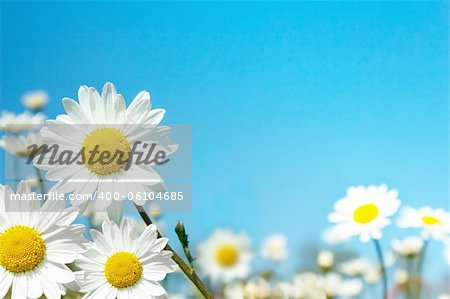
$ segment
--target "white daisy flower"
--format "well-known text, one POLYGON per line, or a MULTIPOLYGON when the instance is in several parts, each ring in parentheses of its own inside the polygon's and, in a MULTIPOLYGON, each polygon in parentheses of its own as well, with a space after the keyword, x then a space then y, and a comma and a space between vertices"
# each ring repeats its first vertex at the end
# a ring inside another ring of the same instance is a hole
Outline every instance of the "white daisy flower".
POLYGON ((360 279, 346 279, 341 282, 340 290, 339 291, 339 295, 344 298, 352 298, 356 297, 360 295, 363 289, 363 284, 360 279))
POLYGON ((319 252, 317 258, 317 263, 321 269, 325 270, 329 270, 334 264, 335 257, 333 252, 328 250, 323 250, 319 252))
MULTIPOLYGON (((95 88, 85 86, 81 86, 78 93, 79 103, 69 98, 63 98, 63 104, 67 115, 60 115, 54 120, 50 120, 41 131, 45 144, 50 146, 55 144, 59 145, 59 153, 63 154, 65 150, 78 153, 84 148, 86 153, 92 152, 96 148, 101 152, 117 153, 119 151, 126 154, 121 161, 130 158, 133 162, 127 170, 126 163, 119 163, 120 155, 107 163, 93 162, 86 158, 83 163, 73 163, 69 166, 56 164, 50 165, 47 155, 42 163, 38 163, 38 156, 35 160, 35 166, 47 171, 46 179, 59 182, 50 190, 62 193, 94 194, 97 190, 97 199, 99 194, 107 194, 114 195, 116 200, 125 200, 130 192, 137 194, 143 194, 152 190, 160 190, 164 183, 159 174, 149 165, 138 165, 129 157, 129 153, 136 142, 143 142, 147 145, 155 143, 158 149, 163 149, 168 156, 179 147, 169 139, 170 127, 158 126, 165 113, 163 109, 151 109, 150 96, 147 91, 141 91, 127 108, 123 96, 117 93, 113 83, 106 83, 100 96, 95 88)), ((103 211, 116 201, 111 200, 96 200, 96 210, 103 211)), ((133 196, 133 201, 139 205, 143 205, 146 201, 138 200, 138 196, 133 196)), ((76 205, 86 204, 86 201, 72 201, 76 205)))
MULTIPOLYGON (((272 291, 272 287, 266 279, 259 277, 256 279, 254 279, 246 283, 244 290, 244 294, 243 298, 271 298, 272 291)), ((235 297, 228 297, 231 299, 235 299, 235 297)))
POLYGON ((398 255, 406 258, 410 258, 415 256, 419 254, 422 250, 424 244, 423 239, 415 236, 410 236, 402 239, 402 240, 398 239, 394 239, 391 244, 391 246, 394 252, 398 255))
POLYGON ((292 294, 293 298, 308 299, 323 299, 325 296, 323 289, 323 282, 322 277, 311 272, 304 272, 295 275, 293 279, 292 290, 292 294))
MULTIPOLYGON (((64 285, 74 282, 76 276, 65 264, 72 263, 80 252, 84 250, 84 241, 82 234, 84 229, 83 225, 71 225, 79 213, 76 208, 65 208, 64 201, 54 200, 47 200, 41 208, 39 200, 20 200, 14 199, 14 195, 9 186, 1 186, 0 195, 0 298, 4 298, 9 289, 12 288, 12 299, 40 298, 43 294, 48 299, 59 298, 66 293, 64 285)), ((27 196, 33 193, 25 182, 20 182, 17 191, 17 195, 27 196)))
POLYGON ((168 240, 167 238, 158 238, 156 225, 149 225, 140 237, 136 237, 135 230, 128 218, 123 218, 120 226, 110 221, 105 221, 102 226, 103 234, 96 230, 91 230, 91 235, 94 242, 90 248, 77 259, 76 264, 82 270, 76 273, 81 292, 88 293, 82 298, 86 299, 107 298, 113 299, 136 298, 145 298, 152 299, 158 297, 167 297, 166 290, 157 282, 164 279, 168 273, 174 272, 177 268, 176 264, 171 260, 172 253, 164 250, 168 240))
POLYGON ((373 268, 375 267, 372 263, 372 262, 364 258, 355 258, 342 263, 339 266, 339 271, 346 275, 351 276, 364 276, 364 275, 368 270, 373 268))
POLYGON ((388 190, 386 185, 375 186, 373 185, 367 187, 362 186, 356 187, 350 187, 347 191, 347 196, 336 202, 334 210, 329 216, 329 221, 336 224, 339 231, 349 237, 359 235, 361 242, 367 242, 372 239, 380 239, 382 235, 381 230, 392 222, 387 218, 391 216, 399 209, 400 201, 397 197, 399 193, 395 190, 388 190))
POLYGON ((38 91, 33 91, 25 93, 22 97, 22 102, 25 107, 31 110, 37 111, 42 109, 48 102, 48 95, 45 91, 41 90, 36 90, 38 91))
POLYGON ((397 285, 405 285, 408 281, 410 277, 409 276, 409 272, 403 269, 397 269, 394 274, 394 280, 397 285))
POLYGON ((217 229, 208 240, 198 246, 198 255, 197 263, 203 275, 210 277, 213 282, 230 282, 236 279, 243 279, 247 277, 250 272, 250 262, 253 256, 251 246, 251 242, 247 235, 243 233, 239 234, 235 234, 229 230, 217 229))
POLYGON ((33 148, 28 148, 33 145, 36 145, 36 148, 40 147, 43 143, 43 140, 39 132, 31 132, 26 135, 7 135, 3 136, 0 140, 0 147, 14 155, 21 157, 29 157, 32 152, 33 148))
POLYGON ((286 242, 287 244, 286 237, 280 234, 277 234, 267 237, 264 241, 261 252, 262 257, 266 259, 271 261, 280 262, 284 260, 287 255, 286 242))
POLYGON ((397 225, 402 228, 418 228, 422 229, 422 236, 427 239, 431 237, 435 239, 441 240, 445 235, 450 233, 450 213, 442 209, 433 209, 427 206, 417 209, 412 208, 410 207, 406 207, 402 209, 397 225))
POLYGON ((0 121, 0 130, 12 133, 18 133, 23 131, 36 129, 40 127, 44 124, 46 118, 42 113, 32 114, 27 111, 19 114, 15 114, 11 112, 5 111, 1 114, 0 121))

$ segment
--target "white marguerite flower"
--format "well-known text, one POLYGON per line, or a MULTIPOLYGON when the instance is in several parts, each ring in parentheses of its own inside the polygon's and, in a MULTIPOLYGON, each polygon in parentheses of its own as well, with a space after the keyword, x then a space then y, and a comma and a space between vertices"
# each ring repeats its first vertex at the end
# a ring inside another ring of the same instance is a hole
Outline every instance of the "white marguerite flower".
POLYGON ((270 236, 265 239, 262 248, 261 253, 262 257, 268 260, 279 262, 283 261, 286 257, 287 256, 287 252, 286 245, 287 241, 285 236, 280 234, 276 234, 270 236))
POLYGON ((32 175, 29 175, 26 179, 26 181, 30 188, 35 188, 39 186, 39 180, 36 176, 32 175))
POLYGON ((244 279, 250 274, 250 262, 253 256, 251 245, 251 241, 245 233, 236 234, 229 230, 223 229, 217 229, 208 239, 198 246, 198 256, 197 263, 202 274, 211 278, 214 283, 219 282, 230 282, 236 279, 244 279))
POLYGON ((346 275, 351 276, 364 276, 367 271, 372 268, 375 267, 372 263, 372 262, 364 258, 356 258, 349 260, 339 264, 338 268, 340 272, 346 275))
MULTIPOLYGON (((106 194, 114 195, 116 200, 96 200, 96 210, 103 211, 110 207, 111 203, 115 203, 115 207, 120 207, 117 201, 126 199, 130 193, 141 195, 153 190, 161 190, 164 183, 159 174, 153 170, 154 162, 149 165, 137 165, 134 160, 129 154, 136 142, 143 142, 137 148, 143 152, 148 152, 148 148, 143 150, 143 145, 156 144, 156 150, 163 149, 165 154, 170 155, 179 147, 169 139, 170 128, 165 126, 158 126, 165 113, 164 109, 151 109, 150 96, 147 91, 141 91, 127 108, 123 96, 117 93, 113 83, 106 83, 100 96, 95 88, 85 86, 81 86, 78 93, 79 103, 69 98, 64 98, 62 102, 67 115, 60 115, 54 120, 49 120, 46 127, 42 128, 41 133, 44 139, 44 143, 49 146, 58 144, 60 156, 67 150, 76 154, 83 149, 86 155, 91 158, 89 153, 93 152, 110 153, 112 157, 107 163, 98 162, 99 154, 95 154, 95 159, 91 161, 87 158, 78 163, 73 163, 69 165, 51 164, 47 155, 39 164, 40 157, 34 158, 35 166, 47 171, 46 179, 59 182, 50 190, 62 193, 97 194, 97 199, 100 199, 99 195, 106 194), (132 162, 128 170, 125 163, 128 159, 132 162), (120 154, 116 156, 118 152, 123 154, 122 159, 120 154)), ((133 201, 140 206, 146 202, 137 196, 133 196, 133 201)), ((71 202, 76 205, 83 205, 88 203, 82 200, 71 202)))
POLYGON ((82 271, 76 272, 77 280, 81 292, 87 293, 83 298, 87 299, 108 298, 126 298, 130 299, 137 298, 146 298, 151 299, 162 296, 167 296, 166 291, 158 282, 164 279, 168 273, 174 272, 177 268, 176 264, 171 260, 172 253, 164 250, 168 240, 167 238, 158 238, 156 225, 151 225, 137 238, 134 228, 128 218, 123 218, 120 226, 110 221, 105 221, 102 226, 103 233, 96 230, 91 230, 91 235, 94 242, 90 248, 77 259, 76 264, 82 271))
POLYGON ((20 200, 14 199, 16 195, 25 196, 32 194, 30 189, 25 182, 20 182, 15 196, 9 186, 0 186, 0 298, 4 298, 9 289, 12 288, 12 299, 39 298, 44 295, 48 299, 59 298, 66 293, 64 284, 74 283, 75 275, 66 265, 73 262, 76 258, 85 248, 84 240, 82 234, 84 229, 83 225, 71 225, 79 213, 77 208, 65 208, 65 201, 55 200, 48 200, 41 206, 39 200, 20 200))
POLYGON ((292 297, 298 299, 322 299, 326 297, 323 290, 323 282, 320 276, 314 273, 310 272, 304 272, 295 275, 293 279, 292 290, 292 297))
POLYGON ((38 91, 33 91, 25 93, 22 97, 22 102, 25 107, 32 110, 37 111, 41 110, 48 102, 48 95, 45 91, 41 90, 36 90, 38 91))
POLYGON ((343 279, 342 276, 336 273, 329 273, 322 276, 322 281, 323 287, 325 294, 325 298, 333 298, 339 296, 339 297, 352 298, 358 296, 362 290, 363 286, 360 279, 343 279))
POLYGON ((397 255, 408 258, 414 257, 420 253, 422 249, 424 244, 423 239, 415 236, 410 236, 402 239, 395 239, 391 242, 391 246, 393 250, 397 255))
POLYGON ((363 284, 360 279, 346 279, 341 282, 341 286, 339 291, 339 295, 344 298, 351 298, 359 296, 362 291, 363 287, 363 284))
POLYGON ((319 252, 317 258, 317 264, 318 264, 320 268, 327 270, 331 268, 334 264, 334 261, 335 257, 333 252, 328 250, 323 250, 319 252))
POLYGON ((233 282, 235 283, 231 283, 224 285, 223 294, 225 299, 244 299, 245 297, 245 289, 246 285, 244 283, 240 282, 233 282))
POLYGON ((372 266, 364 273, 364 277, 363 277, 366 283, 371 284, 375 284, 379 282, 382 276, 382 273, 379 267, 372 266))
POLYGON ((394 274, 394 280, 397 285, 403 285, 407 283, 409 279, 409 275, 408 271, 407 271, 403 269, 397 269, 394 274))
POLYGON ((1 114, 0 121, 0 130, 7 132, 13 133, 17 133, 28 130, 33 130, 39 128, 44 124, 46 118, 42 113, 32 114, 27 111, 17 114, 11 112, 5 111, 1 114))
POLYGON ((272 293, 272 288, 268 281, 265 279, 260 277, 258 278, 250 281, 246 283, 244 290, 244 298, 254 299, 259 298, 270 298, 272 293))
POLYGON ((399 193, 395 190, 388 190, 386 185, 376 186, 372 185, 367 187, 362 186, 356 187, 350 187, 347 191, 347 196, 336 202, 333 212, 329 216, 329 221, 336 224, 340 231, 347 236, 359 236, 362 242, 367 242, 372 239, 380 239, 382 236, 381 229, 385 227, 391 223, 388 217, 392 216, 398 209, 400 205, 400 201, 397 197, 399 193))
POLYGON ((402 228, 417 228, 422 229, 422 236, 427 239, 431 237, 435 239, 441 240, 445 235, 450 233, 450 213, 442 209, 433 209, 427 206, 417 209, 409 207, 404 207, 401 212, 397 225, 402 228))
POLYGON ((31 132, 26 135, 7 135, 3 136, 0 140, 0 147, 10 153, 19 157, 29 157, 32 152, 33 148, 28 147, 35 145, 36 149, 43 144, 43 140, 39 132, 31 132))

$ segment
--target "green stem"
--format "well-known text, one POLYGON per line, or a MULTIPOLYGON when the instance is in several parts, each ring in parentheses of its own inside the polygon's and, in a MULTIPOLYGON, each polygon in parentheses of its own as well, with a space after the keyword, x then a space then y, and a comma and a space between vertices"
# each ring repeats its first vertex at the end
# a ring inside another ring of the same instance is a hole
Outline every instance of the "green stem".
POLYGON ((417 288, 415 296, 417 298, 421 298, 422 292, 422 286, 423 282, 422 275, 424 261, 426 254, 426 250, 428 246, 429 242, 429 240, 425 240, 423 246, 422 250, 419 255, 418 257, 417 266, 417 273, 416 271, 417 279, 417 288))
POLYGON ((385 264, 383 255, 379 241, 375 239, 373 239, 376 251, 380 266, 380 268, 382 276, 383 296, 382 298, 387 299, 388 299, 388 289, 387 276, 385 264))
MULTIPOLYGON (((197 275, 195 269, 190 268, 178 254, 173 250, 169 244, 166 244, 165 250, 171 251, 173 255, 172 256, 173 261, 178 264, 180 268, 187 277, 196 287, 201 294, 207 299, 213 299, 212 295, 202 281, 197 275)), ((153 223, 149 216, 143 207, 135 204, 135 206, 144 222, 145 222, 147 226, 153 223)), ((162 237, 159 231, 156 231, 158 232, 158 237, 162 237)))
POLYGON ((35 167, 34 167, 36 172, 37 178, 41 191, 43 195, 46 194, 46 190, 43 178, 39 169, 35 167))

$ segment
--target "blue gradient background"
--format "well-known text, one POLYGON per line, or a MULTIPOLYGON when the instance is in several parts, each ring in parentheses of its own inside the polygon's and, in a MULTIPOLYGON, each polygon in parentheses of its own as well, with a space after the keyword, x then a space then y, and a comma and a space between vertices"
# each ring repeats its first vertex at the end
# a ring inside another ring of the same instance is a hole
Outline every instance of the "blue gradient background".
MULTIPOLYGON (((85 84, 101 89, 105 81, 112 81, 129 102, 139 90, 146 89, 151 91, 153 106, 167 109, 166 123, 187 123, 193 126, 193 171, 194 205, 191 213, 166 215, 169 228, 179 217, 186 222, 194 243, 201 240, 217 225, 248 231, 258 248, 266 234, 282 232, 288 236, 291 259, 285 266, 286 271, 295 269, 302 258, 299 249, 304 243, 319 239, 334 202, 342 196, 349 185, 385 183, 400 190, 400 197, 405 204, 416 206, 425 205, 448 208, 448 33, 448 5, 446 1, 426 2, 231 2, 227 3, 155 2, 1 2, 1 88, 2 109, 20 112, 23 108, 19 99, 27 90, 46 89, 52 100, 45 112, 50 118, 63 112, 60 100, 63 96, 76 97, 78 86, 85 84)), ((435 242, 430 248, 434 259, 425 266, 430 277, 440 277, 444 272, 442 246, 435 242)), ((346 246, 372 254, 372 248, 364 248, 356 240, 346 246)), ((403 233, 390 226, 386 232, 389 237, 403 233)))

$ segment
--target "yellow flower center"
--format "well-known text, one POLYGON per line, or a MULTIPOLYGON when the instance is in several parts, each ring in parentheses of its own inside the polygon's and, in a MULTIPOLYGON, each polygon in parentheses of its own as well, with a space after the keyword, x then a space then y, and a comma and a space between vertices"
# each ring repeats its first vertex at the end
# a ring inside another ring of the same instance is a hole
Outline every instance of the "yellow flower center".
POLYGON ((215 253, 215 258, 218 264, 221 266, 226 268, 234 266, 238 261, 239 259, 239 252, 236 246, 231 244, 224 244, 217 248, 217 249, 215 253))
POLYGON ((428 225, 432 225, 441 224, 442 222, 438 219, 436 217, 430 216, 425 216, 421 218, 423 219, 422 220, 424 224, 428 225))
POLYGON ((143 270, 142 265, 139 260, 134 254, 127 252, 122 251, 115 254, 110 257, 107 261, 104 268, 104 273, 107 280, 111 285, 117 288, 125 288, 130 287, 134 285, 141 279, 143 270))
POLYGON ((379 213, 379 209, 375 204, 369 203, 370 204, 366 204, 359 207, 354 211, 354 216, 353 214, 354 219, 357 223, 364 224, 368 223, 372 221, 377 217, 379 213))
POLYGON ((38 232, 31 227, 18 225, 10 228, 0 235, 0 265, 7 270, 14 273, 20 273, 32 270, 38 266, 44 259, 46 248, 44 241, 38 232))
POLYGON ((82 145, 85 150, 85 165, 90 171, 98 175, 108 175, 119 171, 124 168, 128 159, 131 148, 125 136, 119 131, 114 128, 99 128, 92 131, 85 139, 82 145), (99 151, 94 154, 90 152, 99 151))

